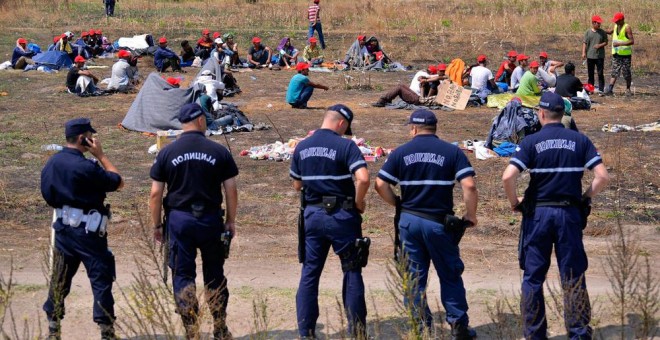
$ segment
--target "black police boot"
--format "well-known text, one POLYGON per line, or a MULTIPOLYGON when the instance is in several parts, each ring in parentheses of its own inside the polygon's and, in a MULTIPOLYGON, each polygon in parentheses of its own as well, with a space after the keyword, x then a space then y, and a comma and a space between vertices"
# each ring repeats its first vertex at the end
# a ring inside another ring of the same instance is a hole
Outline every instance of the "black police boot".
POLYGON ((454 340, 471 340, 475 338, 476 338, 476 331, 475 331, 471 328, 469 328, 467 324, 452 324, 451 327, 451 339, 454 340))
POLYGON ((115 330, 113 324, 99 324, 99 325, 101 332, 101 340, 116 340, 118 339, 115 333, 115 330))
POLYGON ((61 340, 61 326, 59 321, 49 320, 48 325, 48 331, 49 331, 48 335, 47 340, 61 340))
POLYGON ((226 326, 221 326, 223 327, 214 327, 213 336, 213 340, 232 340, 233 336, 226 326))

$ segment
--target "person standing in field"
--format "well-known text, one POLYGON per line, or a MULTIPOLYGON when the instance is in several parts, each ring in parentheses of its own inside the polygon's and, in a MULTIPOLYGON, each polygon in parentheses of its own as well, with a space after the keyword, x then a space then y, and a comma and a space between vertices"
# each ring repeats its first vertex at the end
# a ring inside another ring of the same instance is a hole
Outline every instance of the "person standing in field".
POLYGON ((610 30, 606 30, 605 32, 612 35, 612 70, 610 83, 604 95, 613 95, 613 89, 616 82, 621 73, 626 81, 626 87, 625 96, 632 96, 631 88, 632 80, 631 66, 632 48, 634 41, 632 29, 625 21, 624 14, 620 12, 616 12, 612 20, 616 25, 610 30))
POLYGON ((115 16, 114 15, 115 2, 119 0, 103 0, 105 5, 105 12, 107 17, 115 16))
POLYGON ((604 71, 605 46, 606 46, 608 42, 607 34, 601 27, 602 19, 599 15, 594 15, 591 20, 592 22, 592 27, 584 33, 585 34, 582 46, 582 59, 587 61, 588 77, 588 84, 594 85, 595 83, 594 71, 597 71, 598 77, 598 92, 603 93, 605 84, 604 71))
POLYGON ((308 39, 312 38, 315 30, 318 32, 320 44, 321 44, 321 49, 325 49, 326 47, 322 30, 322 26, 320 16, 320 9, 319 4, 320 0, 313 0, 313 3, 309 7, 307 12, 308 16, 309 24, 308 39))

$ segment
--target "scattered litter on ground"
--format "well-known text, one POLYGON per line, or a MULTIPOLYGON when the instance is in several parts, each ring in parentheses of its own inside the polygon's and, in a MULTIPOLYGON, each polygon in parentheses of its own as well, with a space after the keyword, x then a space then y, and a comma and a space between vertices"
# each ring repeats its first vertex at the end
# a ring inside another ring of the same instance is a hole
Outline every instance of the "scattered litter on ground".
POLYGON ((642 131, 647 132, 656 131, 660 131, 660 121, 652 123, 638 125, 634 127, 628 125, 618 124, 605 124, 602 128, 602 132, 612 132, 614 133, 632 131, 642 131))

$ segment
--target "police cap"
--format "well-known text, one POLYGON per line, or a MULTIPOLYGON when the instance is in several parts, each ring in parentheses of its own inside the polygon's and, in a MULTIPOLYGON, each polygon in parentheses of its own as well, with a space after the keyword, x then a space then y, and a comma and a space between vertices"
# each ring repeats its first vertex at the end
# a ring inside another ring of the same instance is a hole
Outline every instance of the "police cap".
POLYGON ((65 138, 74 137, 89 131, 96 134, 96 130, 92 128, 90 120, 87 118, 78 118, 67 121, 65 124, 65 138))
POLYGON ((189 103, 184 105, 181 109, 179 114, 178 119, 181 123, 186 123, 191 121, 203 114, 201 106, 196 103, 189 103))
POLYGON ((326 110, 330 111, 334 111, 339 113, 343 118, 347 120, 348 124, 348 126, 345 133, 347 135, 352 135, 351 124, 354 116, 352 111, 346 106, 342 104, 336 104, 331 106, 326 110))
POLYGON ((407 124, 426 125, 436 125, 438 121, 435 115, 432 111, 425 109, 417 109, 411 113, 409 120, 407 124))
POLYGON ((541 97, 539 103, 539 107, 552 111, 557 112, 564 112, 564 102, 563 98, 559 95, 555 93, 551 92, 545 92, 541 97))

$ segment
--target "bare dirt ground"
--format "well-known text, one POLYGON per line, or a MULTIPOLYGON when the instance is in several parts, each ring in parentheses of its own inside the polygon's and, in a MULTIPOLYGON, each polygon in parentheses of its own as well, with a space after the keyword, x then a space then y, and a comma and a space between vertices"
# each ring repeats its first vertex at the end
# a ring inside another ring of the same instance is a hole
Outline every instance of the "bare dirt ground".
MULTIPOLYGON (((297 197, 288 178, 288 162, 258 161, 238 156, 239 152, 250 147, 305 135, 319 126, 325 107, 341 101, 356 112, 353 131, 372 145, 393 148, 408 140, 408 130, 403 124, 410 111, 369 107, 380 94, 395 84, 408 84, 412 72, 376 73, 312 73, 311 79, 330 86, 330 91, 316 91, 310 103, 314 110, 293 110, 283 101, 287 85, 294 72, 260 70, 236 74, 243 93, 226 101, 238 104, 251 120, 274 125, 272 130, 210 137, 219 143, 230 147, 240 169, 238 230, 226 268, 231 293, 228 324, 236 338, 247 339, 256 336, 252 304, 258 297, 267 297, 271 337, 279 339, 296 338, 295 295, 300 268, 296 258, 296 231, 297 197), (370 84, 371 90, 346 90, 346 74, 370 84)), ((65 72, 51 75, 35 72, 2 71, 0 75, 0 92, 7 91, 9 96, 0 97, 0 271, 6 277, 13 262, 15 290, 13 310, 17 321, 44 327, 41 306, 47 294, 42 263, 49 236, 50 210, 39 194, 39 173, 49 154, 40 149, 41 145, 64 142, 62 126, 66 120, 80 116, 91 117, 107 153, 126 180, 126 189, 108 196, 116 215, 108 237, 117 262, 116 300, 118 318, 127 317, 126 302, 118 292, 132 283, 137 261, 144 261, 144 253, 137 243, 141 219, 146 219, 150 181, 148 172, 154 157, 146 152, 156 139, 117 128, 136 95, 115 95, 107 97, 79 98, 64 92, 65 72)), ((607 260, 607 243, 618 220, 639 239, 656 275, 660 266, 658 247, 660 230, 658 226, 660 135, 656 132, 605 133, 600 128, 607 123, 636 125, 659 120, 657 74, 635 78, 636 94, 633 98, 595 98, 593 110, 573 113, 578 127, 593 140, 602 154, 612 177, 612 185, 597 199, 585 240, 590 262, 587 280, 591 298, 595 303, 594 318, 599 334, 605 338, 612 337, 616 329, 607 294, 611 288, 604 267, 607 260)), ((479 226, 468 231, 460 246, 466 266, 464 277, 470 308, 471 323, 480 333, 480 338, 495 338, 495 325, 488 308, 503 296, 515 298, 519 291, 520 273, 517 263, 516 247, 520 216, 510 212, 501 185, 500 176, 509 159, 476 160, 470 152, 469 158, 477 173, 480 193, 479 226)), ((373 240, 370 264, 364 271, 368 297, 370 327, 382 338, 400 338, 398 330, 404 319, 397 311, 387 286, 387 265, 391 256, 392 210, 370 190, 363 228, 373 240)), ((452 112, 438 111, 440 137, 449 141, 486 138, 495 109, 483 107, 452 112)), ((67 316, 63 324, 66 339, 97 338, 97 330, 91 319, 91 293, 85 273, 82 269, 74 280, 73 292, 67 300, 67 316)), ((318 328, 321 334, 336 338, 341 336, 341 325, 336 300, 341 298, 341 271, 335 256, 331 255, 321 282, 321 315, 318 328)), ((437 278, 433 278, 428 292, 434 312, 441 313, 437 278)), ((551 317, 552 337, 565 335, 560 319, 551 317)), ((153 70, 152 59, 146 56, 139 65, 144 77, 153 70)), ((383 160, 368 165, 373 180, 383 160)), ((551 267, 548 281, 557 284, 556 267, 551 267)), ((98 76, 109 77, 109 69, 93 70, 98 76)), ((186 84, 196 72, 194 68, 184 75, 186 84)), ((111 66, 112 59, 98 61, 99 65, 111 66)), ((586 70, 580 69, 578 75, 585 79, 586 70)))

